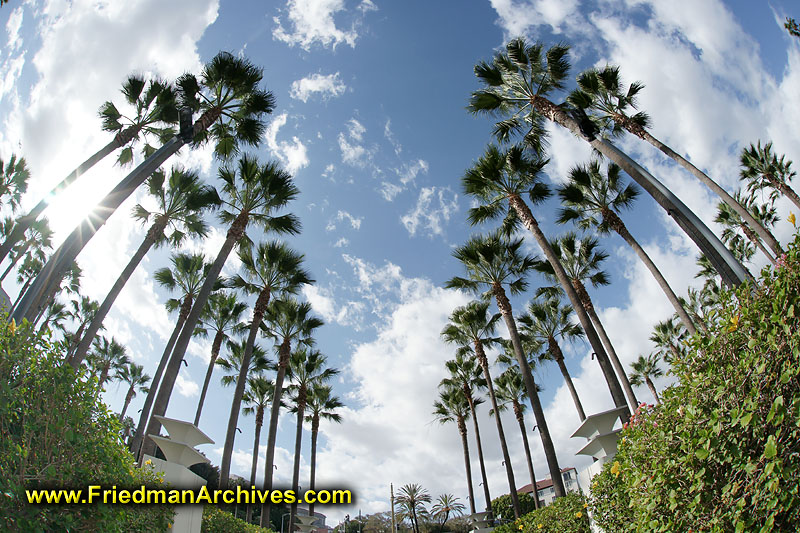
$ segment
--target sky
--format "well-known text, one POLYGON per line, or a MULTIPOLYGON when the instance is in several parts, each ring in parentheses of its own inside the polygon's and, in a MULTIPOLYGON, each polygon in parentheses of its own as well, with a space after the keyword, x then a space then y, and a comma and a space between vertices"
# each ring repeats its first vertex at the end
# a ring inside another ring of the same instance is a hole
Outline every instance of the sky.
MULTIPOLYGON (((184 72, 196 72, 221 49, 247 58, 264 71, 264 85, 278 100, 260 147, 248 151, 263 161, 276 160, 293 175, 301 194, 289 208, 302 219, 303 233, 286 241, 303 255, 315 282, 300 294, 326 323, 316 334, 317 346, 341 372, 332 385, 345 404, 342 424, 321 423, 316 486, 348 485, 358 498, 352 506, 321 509, 333 525, 345 515, 389 510, 389 484, 419 483, 434 496, 448 492, 468 503, 460 438, 455 426, 435 424, 431 412, 446 361, 455 354, 438 336, 453 309, 472 300, 469 294, 444 288, 445 281, 463 272, 451 253, 476 230, 465 221, 471 201, 460 189, 460 178, 491 142, 491 120, 465 111, 471 92, 480 88, 472 69, 516 36, 571 46, 572 76, 591 66, 619 65, 625 82, 643 81, 639 107, 652 115, 652 134, 683 154, 732 192, 738 185, 738 153, 751 142, 772 140, 777 152, 800 158, 800 42, 782 28, 784 17, 800 15, 789 0, 764 2, 701 0, 524 0, 389 2, 383 0, 189 1, 31 0, 6 4, 0 11, 0 159, 15 153, 25 156, 33 175, 22 208, 29 208, 74 167, 109 141, 96 112, 107 99, 123 107, 119 88, 131 72, 173 80, 184 72)), ((674 312, 649 273, 618 236, 602 236, 611 286, 589 290, 624 365, 653 350, 649 337, 653 325, 674 312)), ((152 374, 174 323, 163 306, 168 294, 153 281, 154 271, 168 264, 169 251, 155 249, 145 258, 106 319, 106 334, 124 343, 131 358, 152 374)), ((643 196, 623 218, 679 294, 697 285, 694 246, 652 200, 643 196)), ((124 204, 79 256, 83 294, 102 300, 146 231, 129 216, 134 204, 149 202, 142 190, 124 204)), ((556 366, 545 365, 534 370, 561 467, 589 464, 574 453, 585 443, 569 437, 580 422, 556 366)), ((59 244, 86 213, 125 173, 110 156, 84 176, 46 211, 59 244)), ((715 200, 705 187, 639 139, 625 138, 618 143, 669 187, 714 230, 715 200)), ((564 346, 576 387, 589 414, 612 408, 611 398, 587 344, 564 346)), ((191 343, 167 416, 192 420, 210 353, 210 340, 191 343)), ((221 386, 217 369, 199 427, 217 442, 200 448, 215 464, 219 464, 233 389, 221 386)), ((592 152, 584 142, 550 125, 548 182, 561 183, 573 165, 588 162, 592 152)), ((484 407, 479 418, 492 498, 509 492, 495 429, 484 407)), ((288 412, 279 419, 276 482, 290 484, 295 421, 288 412)), ((209 184, 218 186, 216 162, 209 147, 183 151, 168 162, 197 170, 209 184)), ((253 417, 240 416, 232 473, 249 476, 254 428, 253 417)), ((518 487, 529 482, 518 427, 510 412, 503 416, 518 487)), ((214 228, 206 242, 189 242, 183 248, 215 257, 226 230, 211 216, 214 228)), ((549 236, 574 228, 555 225, 556 202, 551 200, 534 212, 549 236)), ((776 234, 785 243, 791 234, 789 201, 779 201, 776 234)), ((547 471, 537 431, 529 435, 538 479, 547 471)), ((103 397, 113 409, 121 409, 125 388, 110 384, 103 397)), ((477 506, 483 506, 473 432, 469 428, 477 506)), ((301 487, 309 481, 309 428, 304 432, 301 487)), ((530 292, 511 302, 519 312, 543 280, 532 276, 530 292)), ((9 276, 3 288, 14 298, 20 287, 9 276)), ((233 275, 240 265, 232 255, 223 273, 233 275)), ((145 400, 139 393, 128 410, 134 414, 145 400)), ((645 387, 636 390, 640 400, 653 402, 645 387)), ((526 237, 526 251, 538 254, 535 243, 526 237)), ((252 232, 255 241, 274 237, 252 232)), ((259 471, 263 472, 264 430, 259 471)), ((260 343, 275 356, 270 341, 260 343)), ((756 257, 754 272, 765 263, 756 257)))

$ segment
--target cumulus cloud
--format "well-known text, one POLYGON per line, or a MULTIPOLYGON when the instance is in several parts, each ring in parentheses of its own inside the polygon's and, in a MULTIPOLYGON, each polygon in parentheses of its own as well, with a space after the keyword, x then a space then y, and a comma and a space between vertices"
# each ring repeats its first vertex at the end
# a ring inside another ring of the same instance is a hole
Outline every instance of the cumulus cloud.
POLYGON ((290 89, 290 96, 305 103, 315 94, 319 94, 323 100, 330 98, 337 97, 343 94, 347 88, 345 84, 339 79, 339 72, 332 74, 324 75, 317 73, 293 82, 290 89))
POLYGON ((414 208, 401 217, 401 221, 411 236, 415 235, 420 228, 426 230, 430 236, 443 235, 443 224, 447 223, 451 217, 458 209, 458 194, 451 191, 449 187, 441 188, 433 186, 422 188, 414 208))
POLYGON ((325 48, 329 47, 334 49, 338 45, 344 43, 354 49, 358 35, 357 27, 361 24, 363 14, 378 9, 370 0, 363 0, 355 10, 360 14, 355 17, 346 17, 351 20, 349 29, 345 29, 335 21, 335 17, 348 14, 344 0, 288 0, 286 8, 286 15, 290 29, 284 28, 284 22, 280 16, 274 17, 275 27, 272 34, 274 38, 291 46, 298 45, 308 51, 315 43, 325 48))
POLYGON ((338 210, 337 215, 330 220, 326 227, 326 231, 332 231, 336 229, 338 222, 347 221, 350 225, 352 229, 356 230, 360 229, 361 223, 364 217, 355 217, 346 211, 338 210))
POLYGON ((277 136, 280 129, 287 123, 288 115, 285 113, 276 116, 268 126, 265 132, 265 139, 268 147, 273 155, 279 158, 289 173, 295 174, 301 169, 309 165, 306 146, 299 140, 297 136, 293 136, 291 142, 285 141, 278 141, 277 136))

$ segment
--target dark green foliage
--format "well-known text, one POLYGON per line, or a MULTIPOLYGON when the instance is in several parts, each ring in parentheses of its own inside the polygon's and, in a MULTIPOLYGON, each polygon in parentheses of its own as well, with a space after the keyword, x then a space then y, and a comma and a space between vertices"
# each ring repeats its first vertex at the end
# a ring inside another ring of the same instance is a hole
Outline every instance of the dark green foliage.
POLYGON ((243 520, 235 517, 230 513, 223 511, 212 505, 206 505, 204 508, 201 530, 202 533, 264 533, 271 532, 271 530, 250 524, 243 520))
MULTIPOLYGON (((531 512, 514 521, 495 528, 494 533, 590 533, 589 519, 587 513, 587 503, 581 493, 570 493, 565 496, 557 499, 549 506, 531 512)), ((606 533, 618 533, 614 530, 608 529, 606 533)))
POLYGON ((18 327, 1 316, 0 322, 0 456, 0 531, 164 531, 172 521, 172 506, 99 505, 28 505, 24 489, 42 488, 85 489, 90 485, 126 487, 162 486, 156 476, 136 468, 132 457, 120 440, 120 425, 117 416, 95 398, 97 383, 94 377, 84 382, 64 361, 64 343, 51 344, 48 332, 40 336, 27 321, 18 327))
MULTIPOLYGON (((491 504, 493 515, 504 520, 511 519, 514 515, 511 499, 508 493, 492 500, 491 504)), ((517 492, 520 506, 520 514, 525 515, 535 510, 535 504, 533 496, 528 493, 521 493, 517 492)))
POLYGON ((765 268, 759 286, 748 285, 720 295, 719 320, 711 332, 693 338, 688 354, 674 360, 672 370, 679 382, 664 391, 660 408, 643 408, 624 431, 616 459, 598 476, 593 511, 606 531, 625 531, 620 524, 630 519, 634 531, 794 531, 800 520, 800 340, 800 234, 773 270, 765 268))

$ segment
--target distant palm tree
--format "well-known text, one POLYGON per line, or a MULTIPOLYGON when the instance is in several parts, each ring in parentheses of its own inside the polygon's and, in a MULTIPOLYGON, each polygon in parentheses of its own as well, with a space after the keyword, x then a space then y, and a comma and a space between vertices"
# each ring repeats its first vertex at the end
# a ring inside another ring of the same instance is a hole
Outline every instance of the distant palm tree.
POLYGON ((66 304, 63 303, 58 300, 52 300, 45 310, 41 324, 39 328, 39 334, 43 333, 47 329, 60 331, 64 337, 66 334, 65 322, 73 318, 73 317, 66 304))
MULTIPOLYGON (((309 390, 307 403, 309 411, 305 418, 306 422, 311 422, 310 478, 309 490, 315 490, 316 470, 317 441, 319 432, 320 420, 327 420, 336 423, 341 423, 343 417, 335 411, 345 406, 340 399, 332 394, 332 387, 328 385, 324 385, 316 383, 309 390)), ((314 517, 314 512, 315 502, 309 505, 309 515, 314 517)))
POLYGON ((467 436, 467 431, 466 420, 470 415, 470 407, 462 390, 458 387, 445 387, 444 389, 440 388, 439 393, 439 399, 434 404, 434 413, 435 418, 441 425, 450 422, 456 422, 459 433, 461 437, 467 480, 469 502, 471 515, 476 513, 475 499, 471 474, 471 466, 467 436))
POLYGON ((403 485, 400 489, 396 500, 403 510, 403 513, 411 519, 412 527, 414 533, 420 533, 419 520, 420 515, 424 516, 428 513, 424 505, 431 502, 431 496, 426 490, 416 483, 403 485))
MULTIPOLYGON (((724 202, 720 202, 717 207, 717 214, 714 221, 723 226, 722 240, 729 246, 740 238, 738 231, 742 232, 747 240, 755 246, 775 265, 776 259, 764 245, 759 235, 755 234, 742 218, 724 202)), ((752 217, 759 221, 762 226, 768 229, 775 225, 778 219, 777 210, 772 204, 759 204, 753 194, 745 197, 739 189, 734 195, 735 200, 742 205, 752 217)))
POLYGON ((93 370, 93 374, 98 377, 97 391, 99 393, 113 369, 116 373, 129 363, 125 347, 118 342, 113 337, 110 342, 106 337, 99 337, 94 344, 94 349, 91 354, 90 361, 90 365, 93 370))
POLYGON ((24 259, 17 272, 17 276, 16 281, 22 285, 17 297, 13 303, 9 311, 9 315, 11 315, 24 295, 28 288, 33 282, 44 266, 44 260, 29 256, 24 259))
POLYGON ((443 494, 438 496, 436 502, 431 508, 431 515, 436 519, 440 519, 440 532, 444 532, 444 527, 451 514, 454 516, 458 516, 463 514, 464 506, 453 494, 443 494))
POLYGON ((125 398, 123 408, 120 414, 120 421, 125 420, 125 414, 131 401, 136 394, 136 388, 143 392, 147 392, 147 385, 151 379, 144 371, 144 367, 132 362, 116 371, 115 380, 129 385, 125 398))
POLYGON ((657 404, 659 404, 660 400, 652 380, 662 376, 663 372, 659 367, 660 358, 659 354, 655 352, 646 357, 640 355, 638 359, 631 364, 632 371, 631 380, 634 385, 638 386, 646 383, 652 394, 657 404))
MULTIPOLYGON (((456 308, 451 314, 448 323, 442 331, 441 336, 446 342, 458 345, 465 354, 474 354, 481 368, 493 411, 498 413, 498 407, 488 361, 484 348, 490 347, 499 342, 499 338, 495 337, 497 324, 500 319, 500 314, 490 315, 488 311, 489 303, 473 301, 468 305, 456 308)), ((521 513, 513 471, 502 422, 499 416, 494 416, 499 437, 507 475, 512 506, 515 514, 515 518, 519 518, 521 513)))
POLYGON ((772 150, 772 143, 768 142, 762 148, 760 140, 757 145, 750 144, 749 148, 743 149, 740 160, 742 169, 740 179, 747 182, 747 188, 751 193, 767 189, 771 191, 770 196, 773 200, 782 194, 787 197, 800 209, 800 197, 791 186, 792 179, 796 176, 796 172, 791 168, 792 162, 783 155, 779 158, 772 150))
MULTIPOLYGON (((248 386, 243 397, 243 402, 245 406, 242 411, 244 415, 255 414, 255 432, 252 462, 250 480, 250 485, 255 487, 259 452, 260 433, 263 425, 264 413, 265 408, 271 404, 274 391, 274 383, 261 374, 248 377, 248 386)), ((252 517, 252 505, 247 505, 246 521, 249 523, 252 517)))
MULTIPOLYGON (((30 174, 24 157, 17 158, 13 153, 6 163, 0 158, 0 207, 4 204, 9 206, 10 210, 13 212, 17 210, 22 196, 27 190, 28 182, 30 174)), ((0 256, 0 262, 4 259, 6 255, 0 256)), ((7 254, 14 242, 10 244, 7 254)))
MULTIPOLYGON (((231 341, 227 341, 228 353, 228 357, 218 357, 216 364, 225 374, 220 378, 220 382, 223 386, 228 387, 235 384, 239 373, 245 359, 244 355, 247 341, 243 339, 237 342, 231 341)), ((249 373, 258 374, 268 370, 274 369, 274 364, 269 359, 265 350, 256 344, 253 348, 251 356, 247 361, 249 373)))
POLYGON ((11 250, 9 255, 11 262, 0 277, 1 283, 13 269, 21 259, 29 255, 33 255, 41 261, 45 261, 47 257, 47 251, 52 248, 52 241, 53 231, 50 227, 47 219, 44 218, 31 225, 21 239, 11 250))
POLYGON ((673 318, 660 322, 655 325, 650 339, 658 347, 667 353, 664 358, 666 362, 681 359, 684 353, 683 344, 683 333, 678 325, 677 326, 673 318))
POLYGON ((84 296, 81 296, 70 301, 71 308, 71 313, 73 317, 78 323, 78 327, 74 333, 68 336, 67 364, 69 363, 85 329, 94 317, 99 307, 99 302, 84 296))

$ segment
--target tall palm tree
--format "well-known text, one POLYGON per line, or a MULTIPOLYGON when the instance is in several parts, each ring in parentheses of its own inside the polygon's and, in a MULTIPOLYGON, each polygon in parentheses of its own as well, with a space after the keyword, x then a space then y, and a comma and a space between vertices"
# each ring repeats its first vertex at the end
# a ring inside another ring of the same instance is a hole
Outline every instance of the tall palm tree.
POLYGON ((215 364, 220 367, 225 374, 220 378, 220 382, 223 386, 227 387, 235 384, 241 368, 246 363, 248 366, 248 373, 256 375, 268 370, 274 370, 274 364, 268 358, 265 350, 257 344, 254 345, 251 353, 251 357, 245 361, 246 340, 243 339, 239 341, 227 341, 228 353, 228 357, 219 357, 215 364))
POLYGON ((483 403, 483 399, 475 396, 475 390, 485 388, 485 382, 482 376, 482 370, 473 357, 459 349, 454 359, 446 361, 445 365, 449 373, 449 377, 444 378, 439 385, 440 390, 460 389, 469 407, 475 432, 476 445, 479 462, 486 512, 491 513, 491 498, 489 490, 484 459, 481 436, 477 413, 477 406, 483 403))
POLYGON ((512 366, 507 369, 495 379, 496 394, 498 401, 498 413, 503 412, 510 403, 521 432, 526 459, 530 477, 535 506, 536 510, 542 506, 536 487, 536 480, 524 418, 525 402, 527 396, 522 376, 517 366, 512 366))
MULTIPOLYGON (((264 418, 264 412, 267 406, 271 404, 274 391, 274 383, 261 374, 248 377, 248 386, 243 397, 243 402, 245 406, 242 411, 244 415, 255 414, 255 432, 250 480, 250 485, 255 487, 259 450, 260 434, 264 418)), ((252 506, 248 505, 247 509, 246 520, 249 523, 252 517, 252 506)))
POLYGON ((600 127, 615 136, 626 131, 647 142, 672 159, 704 184, 722 199, 728 210, 738 215, 748 227, 748 230, 753 231, 771 247, 774 253, 780 254, 782 250, 777 240, 748 210, 737 198, 732 196, 701 170, 650 133, 650 117, 644 112, 637 112, 631 115, 629 110, 637 108, 637 96, 645 86, 638 81, 625 88, 620 78, 619 67, 608 65, 602 69, 591 68, 581 73, 577 79, 579 89, 573 92, 568 98, 569 103, 581 110, 591 110, 593 118, 600 127))
POLYGON ((55 301, 56 297, 63 292, 68 296, 79 296, 80 290, 80 285, 82 274, 82 270, 76 262, 73 262, 67 270, 62 278, 53 286, 51 291, 46 300, 47 304, 42 307, 31 322, 34 324, 38 323, 44 315, 48 305, 55 301))
POLYGON ((683 354, 683 333, 672 317, 670 319, 659 322, 655 325, 650 340, 659 348, 668 354, 663 357, 668 362, 682 358, 683 354))
POLYGON ((638 359, 630 364, 633 371, 631 378, 632 382, 637 386, 646 383, 652 394, 657 404, 661 403, 652 379, 662 376, 663 372, 659 366, 660 358, 659 353, 655 352, 646 357, 640 355, 638 359))
POLYGON ((439 390, 439 398, 434 404, 434 417, 441 425, 450 422, 456 422, 459 433, 461 438, 465 464, 470 510, 470 514, 475 514, 476 510, 470 462, 466 420, 470 415, 470 407, 462 390, 458 387, 451 387, 439 390))
POLYGON ((198 336, 206 338, 211 331, 213 335, 209 363, 195 414, 194 424, 198 426, 209 386, 223 343, 230 340, 230 334, 238 334, 244 331, 246 326, 241 320, 242 316, 248 307, 246 303, 239 300, 237 295, 232 292, 220 292, 210 296, 205 310, 198 322, 195 332, 198 336))
POLYGON ((57 330, 61 332, 63 337, 67 335, 65 322, 73 318, 73 317, 66 304, 65 304, 54 298, 50 303, 45 310, 39 329, 40 334, 47 330, 57 330))
MULTIPOLYGON (((766 249, 759 235, 755 234, 741 216, 724 202, 720 202, 717 207, 717 214, 714 221, 723 226, 722 241, 729 245, 739 238, 738 231, 742 232, 747 240, 759 249, 771 263, 776 264, 776 257, 766 249)), ((750 194, 745 197, 741 190, 737 190, 734 195, 735 200, 744 207, 753 218, 757 219, 764 228, 771 228, 778 221, 777 209, 771 204, 758 204, 754 195, 750 194)))
MULTIPOLYGON (((154 134, 163 142, 175 134, 170 125, 178 122, 178 112, 173 88, 162 80, 154 79, 148 83, 139 75, 130 75, 124 83, 121 90, 128 106, 133 108, 134 114, 129 118, 122 114, 112 102, 108 101, 103 104, 100 109, 103 130, 114 133, 114 137, 109 143, 87 159, 63 179, 26 214, 17 220, 13 231, 0 248, 0 262, 4 259, 14 245, 23 237, 24 233, 42 214, 54 198, 103 158, 118 149, 138 140, 140 135, 154 134)), ((120 165, 132 161, 132 147, 123 150, 118 159, 120 165)), ((146 149, 145 154, 151 153, 152 149, 146 149)))
MULTIPOLYGON (((27 190, 28 182, 30 174, 24 157, 17 158, 16 154, 12 154, 10 158, 5 162, 0 158, 0 206, 7 204, 12 212, 17 210, 22 196, 27 190)), ((0 261, 5 258, 5 255, 0 256, 0 261)))
POLYGON ((202 254, 193 254, 180 253, 171 255, 172 268, 163 268, 156 271, 153 278, 163 287, 171 291, 179 290, 179 297, 167 299, 166 305, 168 312, 179 311, 176 323, 165 347, 154 375, 133 437, 130 441, 129 447, 134 456, 138 458, 140 453, 152 406, 156 398, 161 380, 178 336, 182 330, 196 298, 210 268, 202 254))
MULTIPOLYGON (((247 234, 248 227, 253 224, 266 231, 294 234, 299 232, 300 222, 293 214, 275 215, 275 211, 283 208, 300 193, 292 182, 292 177, 273 162, 261 165, 256 158, 244 154, 239 160, 235 168, 227 165, 220 168, 219 177, 223 182, 221 203, 222 207, 218 215, 221 222, 229 225, 225 240, 205 279, 183 329, 176 342, 168 367, 174 370, 167 372, 155 402, 153 413, 162 417, 167 408, 179 367, 200 316, 228 257, 235 245, 249 247, 251 242, 247 234)), ((152 416, 148 428, 148 434, 157 434, 161 425, 152 416)))
MULTIPOLYGON (((482 370, 493 412, 499 412, 488 361, 485 351, 485 347, 490 347, 500 341, 495 335, 497 323, 500 319, 500 314, 490 315, 488 311, 489 303, 474 301, 467 305, 456 308, 449 317, 449 322, 442 331, 441 335, 445 342, 458 345, 461 349, 474 354, 482 370)), ((502 422, 500 416, 494 416, 500 441, 509 487, 509 491, 516 519, 519 518, 521 512, 517 493, 515 480, 502 422)))
MULTIPOLYGON (((242 271, 244 275, 236 275, 231 284, 248 294, 257 294, 244 355, 245 359, 249 358, 266 309, 272 295, 295 294, 303 284, 313 283, 310 276, 302 267, 303 255, 296 252, 278 240, 259 244, 254 254, 252 248, 241 248, 238 255, 242 262, 242 271)), ((228 480, 239 411, 246 381, 247 365, 242 365, 242 372, 238 378, 232 402, 228 429, 220 469, 220 486, 226 486, 228 480)))
POLYGON ((621 177, 621 168, 613 163, 609 165, 605 176, 598 162, 594 161, 584 166, 576 166, 570 171, 567 184, 559 187, 558 194, 564 206, 559 210, 558 223, 565 223, 571 220, 584 229, 595 228, 601 233, 606 234, 613 230, 632 248, 651 273, 681 319, 690 335, 696 333, 696 328, 674 292, 658 268, 643 248, 631 234, 618 214, 623 209, 631 208, 639 193, 633 184, 625 184, 621 177))
POLYGON ((750 144, 749 148, 743 150, 740 158, 741 168, 740 180, 747 182, 747 188, 750 193, 766 189, 770 190, 770 198, 775 199, 781 194, 788 197, 800 210, 800 197, 791 186, 791 181, 797 173, 791 168, 792 162, 783 155, 779 158, 772 150, 772 143, 768 142, 762 148, 760 140, 757 145, 750 144))
POLYGON ((89 240, 123 202, 165 161, 185 144, 191 142, 197 145, 213 138, 216 142, 214 153, 224 160, 237 154, 241 144, 258 145, 265 128, 262 116, 275 108, 272 94, 259 88, 263 72, 244 58, 238 58, 227 52, 220 52, 205 66, 200 80, 188 73, 178 80, 184 110, 203 112, 194 125, 186 112, 181 115, 181 132, 169 140, 120 182, 94 209, 91 216, 82 222, 65 241, 45 267, 15 311, 17 321, 35 315, 50 287, 61 272, 65 271, 89 240))
POLYGON ((547 162, 538 157, 530 158, 520 146, 514 146, 502 153, 496 146, 490 146, 486 152, 462 179, 462 185, 466 193, 476 199, 479 205, 469 210, 469 221, 474 224, 505 215, 504 225, 506 232, 512 231, 520 220, 531 233, 553 269, 559 283, 567 295, 586 334, 608 386, 616 407, 626 406, 625 397, 603 344, 556 254, 524 199, 525 195, 534 205, 543 201, 550 196, 549 187, 542 181, 541 173, 547 162))
POLYGON ((52 248, 52 242, 53 230, 50 228, 48 219, 44 218, 32 224, 27 230, 23 237, 11 250, 9 256, 11 261, 6 269, 0 277, 0 282, 2 282, 22 258, 32 254, 36 256, 39 260, 44 261, 47 257, 47 251, 52 248))
POLYGON ((120 421, 124 420, 127 409, 131 401, 136 394, 136 389, 142 392, 147 392, 147 385, 150 381, 150 376, 145 373, 143 366, 132 362, 117 370, 115 377, 116 381, 122 382, 129 385, 125 398, 123 408, 120 414, 120 421))
POLYGON ((547 346, 547 352, 550 358, 556 362, 570 392, 581 422, 586 419, 585 412, 566 365, 563 352, 557 340, 561 339, 572 342, 584 336, 580 326, 571 322, 571 316, 573 309, 567 305, 562 305, 558 297, 538 298, 528 302, 526 313, 519 317, 520 332, 530 337, 537 342, 547 346))
POLYGON ((79 297, 70 301, 72 317, 79 323, 75 333, 68 336, 67 362, 69 363, 86 328, 93 319, 99 308, 99 302, 84 296, 79 297))
MULTIPOLYGON (((299 478, 302 436, 302 429, 308 398, 309 389, 315 385, 324 384, 334 376, 339 373, 338 369, 326 368, 327 358, 317 350, 300 347, 294 350, 291 355, 287 375, 293 383, 289 388, 294 401, 291 411, 296 413, 296 428, 292 486, 295 493, 299 492, 299 478)), ((289 524, 292 524, 290 531, 293 529, 297 512, 297 502, 291 504, 289 524)))
POLYGON ((403 485, 399 491, 396 500, 403 510, 404 514, 410 518, 412 525, 413 533, 420 533, 418 516, 428 514, 424 504, 431 502, 431 496, 426 490, 416 483, 403 485))
POLYGON ((129 363, 126 352, 126 348, 113 338, 109 341, 106 337, 100 337, 95 341, 90 360, 90 364, 93 370, 93 374, 98 377, 97 391, 100 391, 107 380, 112 370, 116 372, 120 370, 129 363))
POLYGON ((440 532, 444 532, 444 526, 451 515, 456 516, 463 514, 464 506, 453 494, 443 494, 438 496, 436 501, 431 508, 431 514, 433 518, 441 520, 440 525, 440 532))
POLYGON ((76 350, 72 360, 72 365, 79 365, 89 348, 93 339, 118 296, 142 260, 153 246, 157 247, 167 243, 174 247, 179 246, 187 236, 203 238, 208 234, 208 228, 202 218, 203 211, 214 207, 218 199, 215 191, 202 183, 196 173, 173 167, 168 180, 163 172, 155 172, 148 180, 148 191, 158 204, 152 213, 140 204, 136 205, 133 211, 134 217, 144 224, 152 220, 152 224, 147 231, 143 240, 105 297, 76 350))
MULTIPOLYGON (((269 336, 275 340, 278 347, 279 361, 275 381, 275 391, 271 409, 264 477, 264 490, 272 490, 274 455, 277 437, 277 427, 284 385, 283 384, 290 362, 293 343, 296 348, 300 345, 311 346, 313 342, 312 335, 314 331, 323 325, 323 321, 312 315, 312 308, 309 302, 300 302, 290 296, 284 296, 279 299, 272 300, 266 311, 262 327, 269 336)), ((271 499, 261 505, 261 527, 267 527, 269 520, 271 505, 271 499)))
MULTIPOLYGON (((307 403, 308 413, 305 418, 306 422, 311 422, 310 476, 309 490, 315 490, 316 476, 316 466, 317 444, 320 424, 321 420, 325 420, 336 423, 341 423, 343 417, 335 411, 345 406, 340 399, 332 394, 332 386, 316 383, 309 388, 307 403)), ((315 503, 309 504, 309 515, 314 517, 314 511, 315 503)))
POLYGON ((533 257, 521 253, 522 239, 505 240, 499 231, 486 236, 478 235, 471 237, 466 244, 456 248, 453 254, 462 264, 467 272, 468 277, 454 277, 446 283, 446 287, 464 289, 480 294, 485 287, 484 297, 494 295, 498 307, 505 321, 518 363, 522 373, 535 416, 549 469, 553 480, 556 498, 566 495, 558 461, 538 394, 535 381, 522 348, 520 338, 513 315, 513 311, 504 286, 509 285, 509 292, 513 295, 523 293, 527 287, 526 275, 531 271, 535 262, 533 257))
POLYGON ((44 266, 45 261, 35 257, 29 256, 24 259, 17 272, 16 281, 22 285, 18 295, 9 311, 9 315, 11 315, 21 300, 28 288, 33 282, 44 266))
MULTIPOLYGON (((522 136, 522 142, 541 156, 546 134, 545 120, 549 120, 565 128, 625 170, 639 185, 643 187, 692 239, 704 254, 708 256, 726 284, 737 285, 748 279, 749 275, 705 224, 668 189, 653 176, 608 140, 596 135, 598 129, 584 111, 553 103, 548 97, 555 91, 563 91, 569 70, 568 47, 559 44, 545 51, 541 43, 529 44, 521 37, 507 43, 505 52, 498 52, 491 63, 481 62, 475 66, 475 74, 485 86, 473 93, 468 108, 472 113, 482 113, 501 117, 495 125, 495 136, 502 142, 507 142, 518 136, 522 136)), ((528 222, 524 216, 523 221, 528 227, 528 222)), ((582 323, 589 336, 588 328, 582 323)))

